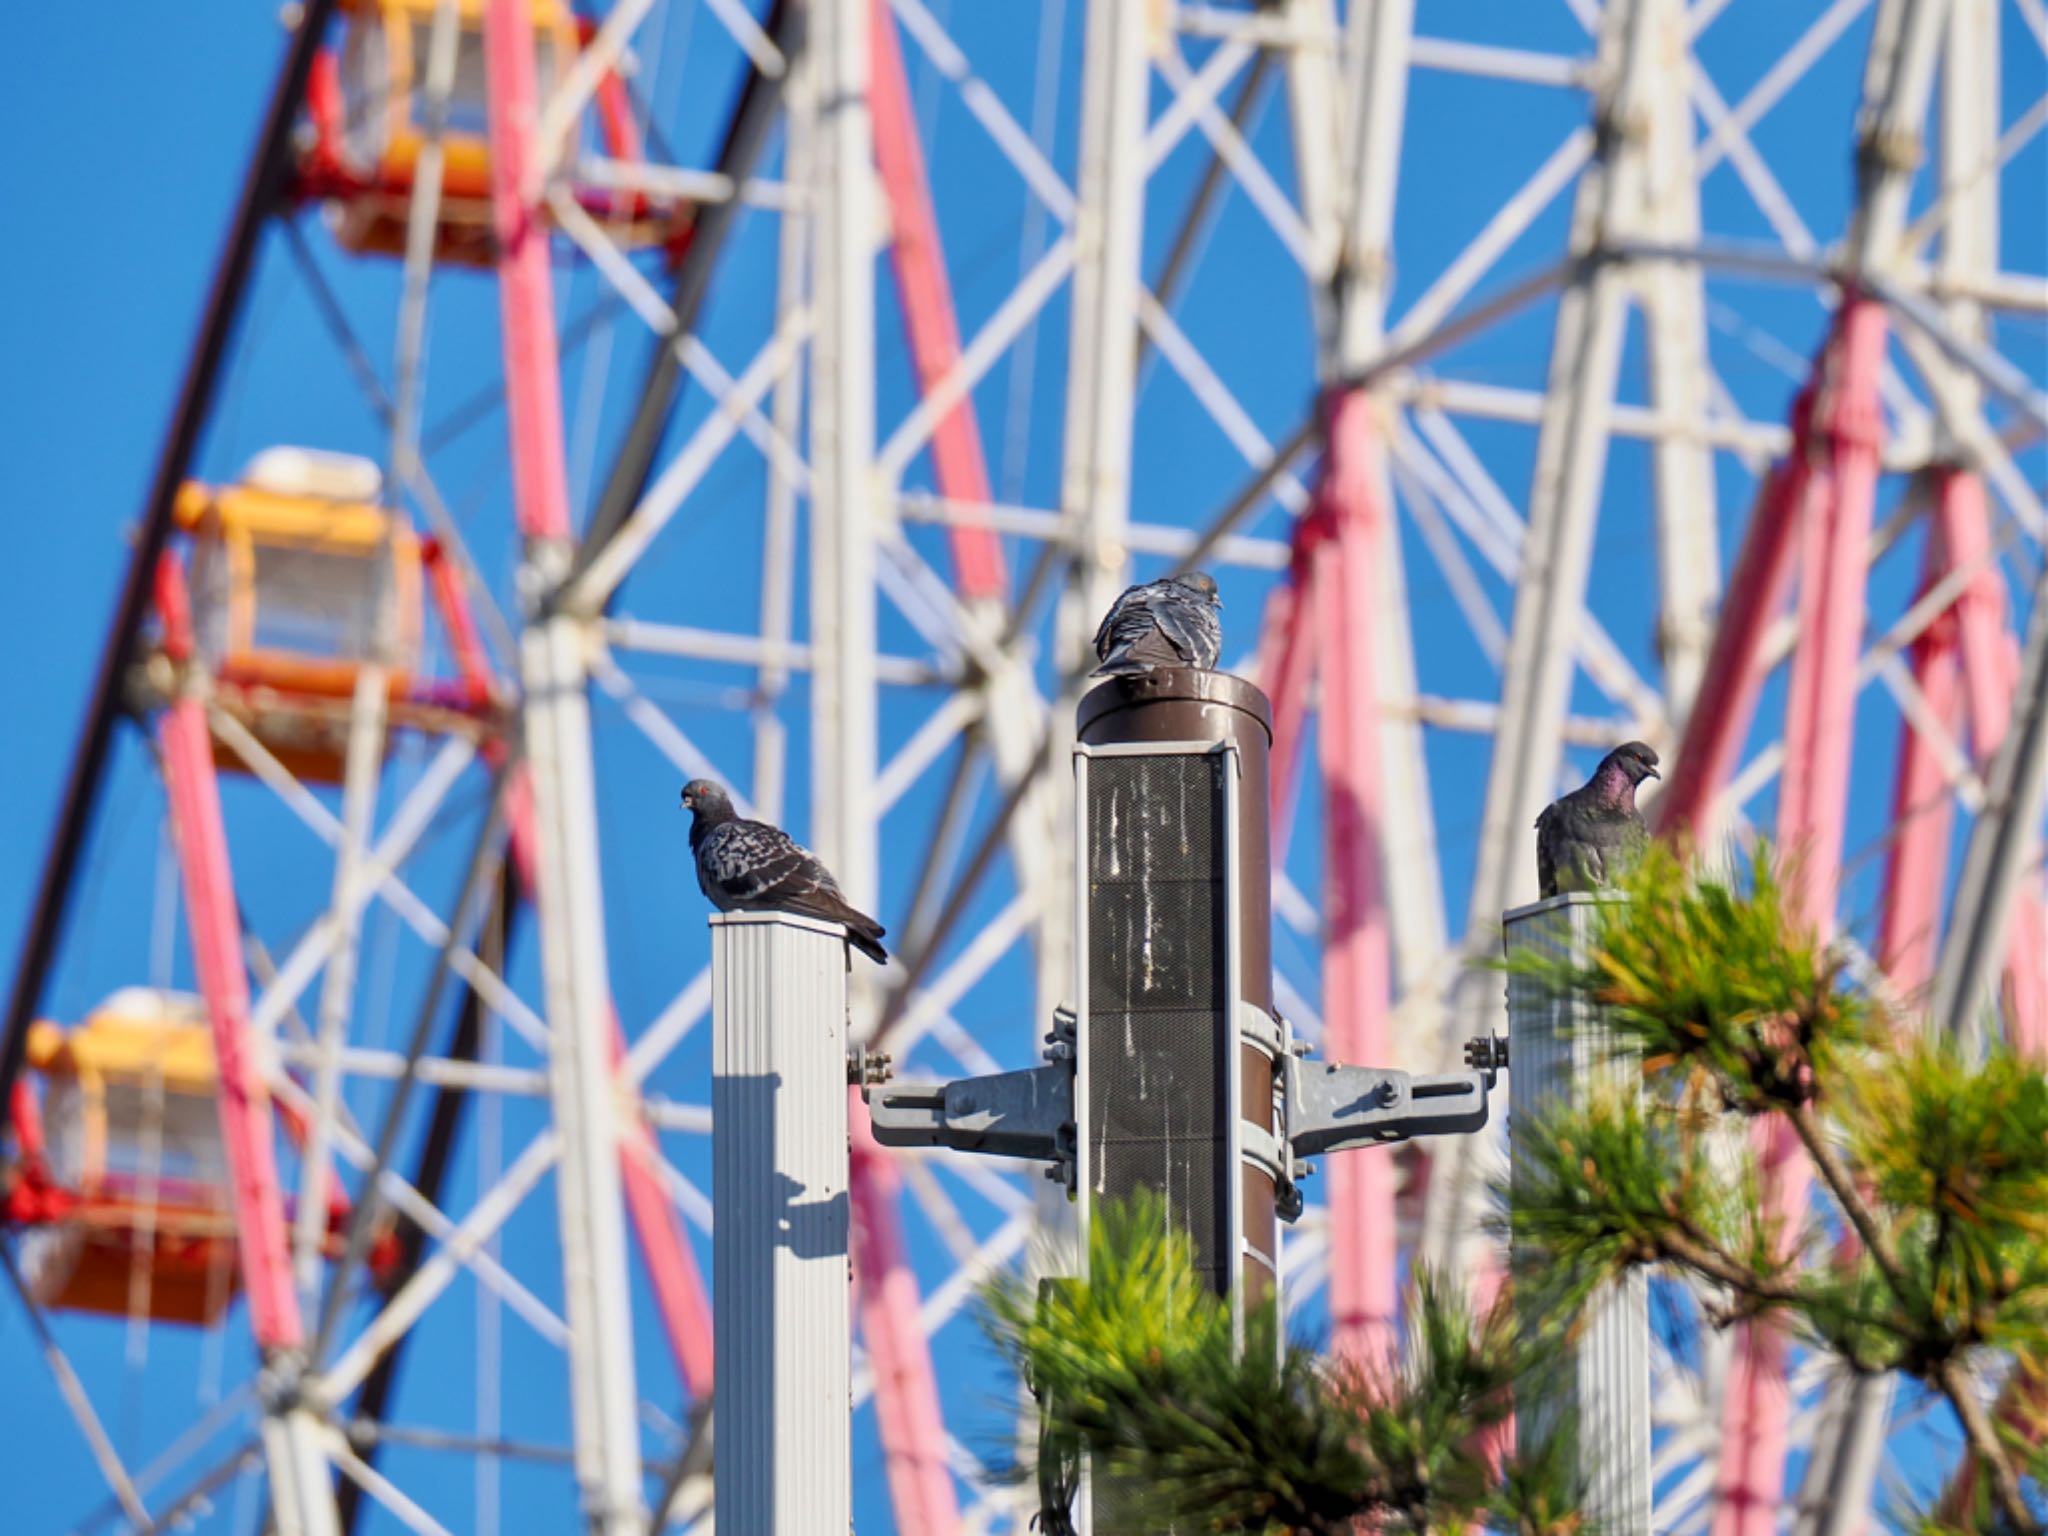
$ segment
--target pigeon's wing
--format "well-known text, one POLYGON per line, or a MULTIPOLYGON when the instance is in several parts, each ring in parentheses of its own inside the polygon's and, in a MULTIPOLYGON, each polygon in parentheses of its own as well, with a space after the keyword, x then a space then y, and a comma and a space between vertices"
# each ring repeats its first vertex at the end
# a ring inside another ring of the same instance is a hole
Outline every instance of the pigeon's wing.
POLYGON ((724 824, 704 844, 700 852, 700 874, 708 888, 716 886, 716 897, 742 909, 776 909, 818 894, 839 895, 837 883, 819 860, 781 830, 761 822, 738 820, 724 824))
POLYGON ((1183 660, 1197 667, 1213 668, 1220 646, 1220 627, 1207 603, 1170 591, 1152 605, 1152 612, 1159 628, 1183 660))
POLYGON ((1142 624, 1149 624, 1145 587, 1134 587, 1121 594, 1103 616, 1092 643, 1099 659, 1107 659, 1121 631, 1129 625, 1129 621, 1135 616, 1142 624))
POLYGON ((1555 841, 1557 830, 1557 806, 1553 803, 1541 812, 1535 823, 1540 897, 1546 898, 1558 894, 1555 841))
POLYGON ((1645 821, 1638 810, 1631 815, 1623 828, 1617 851, 1619 855, 1615 872, 1617 876, 1638 863, 1646 853, 1650 842, 1650 835, 1645 821))

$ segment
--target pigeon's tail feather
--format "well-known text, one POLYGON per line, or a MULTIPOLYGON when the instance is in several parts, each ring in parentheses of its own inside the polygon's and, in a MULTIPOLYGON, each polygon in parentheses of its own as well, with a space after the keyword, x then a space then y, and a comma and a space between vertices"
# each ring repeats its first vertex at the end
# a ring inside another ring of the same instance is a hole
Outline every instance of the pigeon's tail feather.
POLYGON ((880 937, 886 931, 879 925, 873 925, 868 930, 858 929, 848 924, 848 943, 879 965, 887 966, 889 958, 887 951, 880 942, 880 937))
POLYGON ((1090 675, 1099 677, 1106 676, 1139 676, 1154 670, 1155 665, 1126 654, 1116 654, 1102 662, 1090 675))
POLYGON ((1115 639, 1092 676, 1139 676, 1161 668, 1187 667, 1189 663, 1168 639, 1151 627, 1132 637, 1115 639))
POLYGON ((878 964, 888 964, 888 954, 880 942, 886 931, 885 927, 852 906, 835 893, 821 890, 808 895, 800 902, 790 903, 788 910, 840 923, 846 928, 848 942, 878 964))

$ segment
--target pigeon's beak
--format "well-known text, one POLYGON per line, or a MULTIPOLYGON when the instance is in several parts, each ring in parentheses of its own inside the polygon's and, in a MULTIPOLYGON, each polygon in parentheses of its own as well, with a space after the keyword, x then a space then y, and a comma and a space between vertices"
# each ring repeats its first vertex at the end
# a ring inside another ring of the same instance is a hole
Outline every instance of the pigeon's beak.
POLYGON ((1661 774, 1654 766, 1644 765, 1644 773, 1647 777, 1655 779, 1661 779, 1661 774))

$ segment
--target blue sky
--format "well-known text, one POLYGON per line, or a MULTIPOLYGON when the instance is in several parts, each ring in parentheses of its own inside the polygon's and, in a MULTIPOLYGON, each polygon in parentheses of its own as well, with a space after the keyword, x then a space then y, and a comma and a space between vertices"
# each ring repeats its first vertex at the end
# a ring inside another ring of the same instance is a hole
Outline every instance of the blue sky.
MULTIPOLYGON (((91 36, 47 8, 16 17, 0 126, 21 152, 0 163, 0 191, 18 232, 0 251, 2 330, 0 501, 20 534, 19 558, 0 565, 0 605, 17 620, 15 662, 0 678, 10 733, 0 804, 0 942, 20 931, 122 567, 122 535, 138 515, 282 43, 272 9, 194 0, 177 8, 138 8, 91 36)), ((1586 111, 1580 93, 1420 72, 1410 86, 1391 311, 1396 317, 1586 111)), ((605 704, 595 712, 614 986, 629 1032, 645 1026, 705 958, 701 908, 679 854, 673 770, 605 704)), ((381 437, 276 233, 267 240, 196 469, 226 479, 261 447, 290 442, 381 456, 381 437)), ((1283 246, 1234 192, 1176 316, 1267 438, 1289 434, 1312 400, 1307 303, 1283 246)), ((132 741, 118 757, 48 1008, 65 1019, 150 971, 162 798, 132 741)), ((916 50, 907 46, 963 329, 972 335, 1014 283, 1034 223, 1022 185, 916 50)), ((621 611, 708 627, 748 628, 759 583, 760 456, 741 444, 709 476, 630 584, 621 611)), ((142 1360, 120 1324, 69 1319, 59 1328, 130 1463, 145 1460, 247 1369, 238 1318, 221 1344, 157 1329, 142 1360)), ((0 1309, 0 1415, 20 1530, 61 1530, 99 1500, 96 1476, 11 1307, 0 1309)), ((1754 139, 1819 242, 1839 237, 1850 197, 1850 129, 1867 15, 1758 128, 1754 139)), ((1172 369, 1148 362, 1137 416, 1134 516, 1196 525, 1247 473, 1172 369)), ((998 493, 1033 507, 1056 504, 1067 310, 1063 294, 1043 314, 1030 382, 1006 359, 975 395, 998 493)), ((1073 180, 1083 7, 950 7, 933 3, 1013 116, 1032 124, 1041 38, 1058 16, 1051 162, 1073 180)), ((1748 417, 1779 421, 1825 316, 1804 290, 1716 283, 1714 364, 1748 417)), ((1648 454, 1624 443, 1611 456, 1591 604, 1631 660, 1654 677, 1648 454)), ((226 787, 243 900, 274 947, 286 943, 327 899, 325 854, 247 782, 226 787)), ((692 9, 640 43, 657 115, 683 163, 705 164, 735 76, 733 51, 707 13, 692 9)), ((645 331, 623 324, 566 360, 573 505, 585 514, 649 348, 645 331)), ((501 597, 511 578, 503 415, 491 413, 430 452, 431 469, 501 597)), ((431 426, 496 376, 496 292, 487 277, 448 272, 435 280, 426 419, 431 426)), ((749 777, 752 748, 734 669, 644 661, 631 674, 730 775, 749 777)), ((1425 689, 1490 698, 1495 678, 1408 520, 1402 537, 1425 689)), ((469 1425, 479 1308, 465 1278, 409 1359, 401 1419, 469 1425)), ((715 285, 702 336, 727 369, 744 365, 774 308, 772 220, 746 220, 715 285)), ((1435 734, 1429 747, 1452 930, 1461 928, 1487 754, 1481 738, 1435 734)), ((1423 0, 1424 33, 1583 55, 1586 34, 1556 0, 1423 0)), ((1738 0, 1701 40, 1701 57, 1729 100, 1755 83, 1821 7, 1738 0)), ((402 1039, 423 969, 423 949, 382 915, 367 924, 359 1044, 402 1039)), ((388 378, 397 268, 339 253, 310 212, 299 217, 315 262, 388 378)), ((506 1321, 502 1432, 560 1444, 568 1427, 554 1351, 506 1321)), ((1541 305, 1442 360, 1460 380, 1540 388, 1553 311, 1541 305)), ((954 1322, 936 1345, 950 1425, 972 1443, 994 1425, 999 1384, 969 1323, 954 1322)), ((1853 855, 1883 832, 1897 714, 1873 692, 1861 711, 1849 841, 1853 855)), ((959 1017, 1007 1065, 1023 1064, 1036 1031, 1018 1009, 1030 972, 1017 957, 962 1002, 959 1017)), ((2038 138, 2006 177, 2004 266, 2040 270, 2048 151, 2038 138)), ((914 790, 882 825, 884 920, 898 925, 936 796, 914 790)), ((415 1451, 390 1456, 392 1475, 458 1530, 473 1499, 465 1465, 415 1451)), ((1472 421, 1465 435, 1511 503, 1525 506, 1535 436, 1526 426, 1472 421)), ((1146 270, 1155 270, 1203 157, 1190 139, 1160 169, 1147 207, 1146 270)), ((508 1471, 500 1492, 508 1530, 566 1529, 565 1478, 508 1471)), ((505 1262, 554 1299, 552 1206, 542 1197, 507 1230, 505 1262)), ((880 418, 885 434, 913 398, 892 286, 879 283, 880 418)), ((1725 164, 1704 186, 1706 226, 1722 236, 1764 240, 1771 229, 1725 164)), ((2009 11, 2001 123, 2015 119, 2048 85, 2040 51, 2009 11)), ((458 815, 415 867, 421 894, 446 902, 473 822, 458 815)), ((1552 260, 1563 245, 1569 200, 1554 203, 1502 262, 1502 281, 1552 260)), ((855 1421, 861 1530, 889 1530, 870 1412, 855 1421)), ((677 1099, 704 1103, 709 1044, 700 1029, 654 1082, 677 1099)), ((1876 571, 1873 609, 1896 614, 1917 579, 1918 541, 1910 538, 1876 571)), ((1232 656, 1250 648, 1265 575, 1227 573, 1232 656)), ((641 1295, 638 1350, 645 1396, 674 1405, 673 1377, 641 1295)), ((1274 97, 1251 136, 1282 188, 1293 191, 1284 109, 1274 97)), ((903 689, 883 701, 884 755, 910 736, 936 695, 903 689)), ((1755 483, 1726 456, 1716 466, 1727 556, 1755 483)), ((927 1289, 948 1271, 941 1233, 913 1213, 909 1238, 927 1289)), ((571 322, 599 298, 591 273, 559 264, 558 309, 571 322)), ((2008 324, 1998 339, 2038 379, 2046 355, 2039 322, 2008 324)), ((807 803, 802 683, 791 692, 791 805, 807 803)), ((1311 1002, 1319 991, 1311 953, 1283 932, 1277 962, 1311 1002)), ((1882 861, 1864 857, 1847 885, 1845 912, 1868 922, 1882 861)), ((1307 796, 1291 874, 1315 891, 1315 808, 1307 796)), ((459 1211, 492 1154, 471 1137, 450 1190, 459 1211)), ((539 1123, 532 1104, 512 1106, 497 1133, 509 1158, 539 1123)), ((985 1238, 1002 1212, 948 1178, 971 1230, 985 1238)), ((678 1169, 708 1189, 708 1151, 701 1137, 671 1146, 678 1169)), ((996 875, 957 932, 964 937, 1008 899, 1007 874, 996 875)), ((1620 393, 1645 399, 1640 333, 1630 335, 1620 393)), ((913 628, 884 604, 882 648, 914 654, 913 628)), ((385 807, 422 771, 423 752, 398 753, 385 807)), ((693 388, 667 441, 672 452, 709 408, 693 388)), ((960 1064, 930 1044, 909 1065, 954 1073, 960 1064)), ((1512 594, 1486 572, 1478 581, 1504 618, 1512 594)), ((1285 516, 1269 504, 1252 531, 1280 537, 1285 516)), ((942 542, 920 527, 912 543, 939 564, 942 542)), ((512 973, 532 996, 530 943, 512 973)), ((1775 689, 1763 703, 1761 733, 1783 710, 1775 689)), ((170 977, 191 984, 181 943, 170 977)), ((1574 708, 1602 706, 1583 683, 1574 708)), ((2039 449, 2022 466, 2043 481, 2039 449)))

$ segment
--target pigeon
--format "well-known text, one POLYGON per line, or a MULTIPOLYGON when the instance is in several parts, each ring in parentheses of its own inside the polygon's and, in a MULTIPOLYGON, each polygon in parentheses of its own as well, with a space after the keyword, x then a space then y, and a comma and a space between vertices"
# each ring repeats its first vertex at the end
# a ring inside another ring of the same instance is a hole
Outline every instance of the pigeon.
POLYGON ((719 911, 781 911, 844 924, 849 943, 879 964, 887 964, 888 954, 879 941, 887 930, 846 902, 833 876, 816 856, 775 826, 737 817, 726 790, 709 780, 697 779, 684 786, 680 803, 694 814, 689 835, 701 891, 719 911))
POLYGON ((1641 856, 1650 835, 1635 800, 1637 785, 1645 778, 1659 778, 1657 753, 1643 742, 1631 741, 1609 752, 1586 785, 1567 794, 1546 808, 1535 822, 1540 893, 1546 898, 1568 891, 1596 889, 1610 884, 1641 856))
POLYGON ((1121 595, 1103 619, 1093 642, 1100 664, 1093 675, 1134 676, 1162 667, 1214 668, 1220 652, 1221 630, 1218 614, 1222 606, 1214 579, 1199 570, 1130 588, 1121 595))

